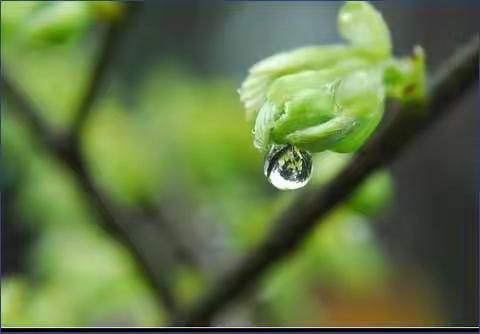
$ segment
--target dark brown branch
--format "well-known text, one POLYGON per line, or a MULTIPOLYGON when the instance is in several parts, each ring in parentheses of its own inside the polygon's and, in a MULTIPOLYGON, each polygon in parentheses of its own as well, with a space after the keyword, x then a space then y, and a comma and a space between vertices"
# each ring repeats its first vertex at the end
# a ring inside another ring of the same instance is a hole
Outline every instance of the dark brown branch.
POLYGON ((26 120, 31 126, 33 130, 37 135, 37 139, 44 145, 48 146, 57 151, 59 150, 59 144, 61 141, 61 134, 53 131, 41 116, 31 106, 23 97, 21 93, 7 80, 4 77, 4 70, 2 67, 1 88, 2 97, 5 95, 9 95, 12 100, 15 101, 16 106, 23 111, 23 115, 26 120))
POLYGON ((165 218, 161 208, 157 205, 145 204, 137 215, 150 221, 151 224, 155 226, 158 231, 163 235, 168 242, 172 252, 177 261, 196 269, 200 269, 199 266, 197 256, 188 245, 186 240, 172 227, 169 221, 165 218))
MULTIPOLYGON (((110 24, 107 28, 104 42, 95 63, 90 81, 87 85, 87 89, 85 94, 75 113, 75 118, 73 122, 71 132, 65 145, 70 145, 72 151, 80 151, 80 145, 79 140, 81 136, 81 132, 92 109, 93 104, 100 93, 116 54, 121 43, 125 32, 127 28, 135 18, 143 4, 139 1, 135 2, 124 2, 125 10, 125 14, 117 24, 110 24)), ((172 247, 176 249, 180 249, 180 245, 178 236, 171 236, 166 236, 171 242, 172 247)), ((158 223, 159 227, 163 228, 166 223, 159 218, 158 223)), ((160 211, 157 215, 161 216, 160 211)), ((178 254, 183 256, 187 254, 178 254)))
POLYGON ((1 81, 2 85, 2 95, 7 95, 16 106, 18 110, 24 117, 33 131, 36 137, 45 148, 72 171, 78 184, 86 195, 85 197, 100 217, 100 225, 104 230, 121 243, 128 249, 138 265, 141 267, 141 271, 157 297, 172 314, 176 312, 177 308, 177 303, 164 279, 153 269, 156 264, 149 263, 139 246, 139 242, 133 239, 126 227, 126 225, 120 218, 115 216, 114 211, 111 206, 96 187, 92 179, 87 170, 79 151, 66 144, 64 140, 62 141, 61 137, 55 136, 49 128, 43 124, 38 112, 33 105, 27 102, 12 82, 2 73, 1 81))
POLYGON ((71 140, 77 141, 88 116, 92 109, 92 106, 103 86, 107 76, 108 71, 117 52, 122 39, 128 25, 140 8, 142 2, 125 2, 126 10, 124 16, 120 21, 113 24, 109 24, 107 27, 106 35, 99 54, 94 65, 93 74, 89 82, 86 86, 87 88, 84 96, 75 113, 75 118, 73 122, 72 129, 71 140))
POLYGON ((466 90, 478 81, 479 40, 477 35, 471 42, 454 54, 450 60, 445 63, 431 81, 428 89, 429 97, 427 104, 422 109, 418 106, 399 110, 396 119, 369 143, 352 161, 326 188, 301 194, 297 199, 278 219, 273 230, 263 243, 246 256, 237 268, 220 279, 190 311, 173 324, 181 326, 203 326, 209 323, 213 318, 226 304, 230 303, 242 293, 246 293, 261 276, 276 263, 284 258, 298 248, 309 232, 321 222, 321 218, 325 217, 332 209, 346 199, 365 178, 376 169, 392 161, 407 144, 448 110, 457 101, 461 98, 466 90))
POLYGON ((32 105, 8 78, 2 69, 1 83, 2 87, 2 95, 6 93, 22 114, 34 132, 36 137, 45 148, 68 167, 72 170, 77 182, 84 192, 89 203, 100 217, 101 227, 129 250, 144 274, 147 282, 152 288, 157 298, 173 316, 177 311, 178 305, 165 278, 154 269, 159 263, 150 263, 144 251, 140 246, 141 241, 136 240, 131 236, 126 224, 120 218, 115 215, 111 205, 96 187, 94 182, 87 170, 81 152, 79 141, 80 133, 87 117, 104 81, 111 58, 115 52, 126 28, 126 20, 130 20, 139 7, 139 3, 129 3, 128 7, 127 16, 124 21, 111 24, 108 29, 105 44, 94 67, 94 72, 86 94, 79 106, 71 135, 66 136, 56 132, 48 126, 34 105, 32 105))

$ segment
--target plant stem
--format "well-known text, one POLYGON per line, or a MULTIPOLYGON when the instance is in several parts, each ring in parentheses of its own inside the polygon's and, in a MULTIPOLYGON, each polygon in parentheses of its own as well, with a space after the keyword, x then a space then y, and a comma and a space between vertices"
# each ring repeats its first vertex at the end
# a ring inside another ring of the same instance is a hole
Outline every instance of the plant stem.
POLYGON ((218 312, 241 295, 246 293, 261 277, 267 270, 296 250, 311 231, 321 223, 323 218, 336 206, 348 198, 361 183, 375 170, 392 161, 408 143, 448 111, 452 104, 459 100, 467 90, 478 81, 479 38, 475 36, 470 42, 460 49, 443 65, 430 82, 428 88, 428 100, 425 105, 402 108, 396 112, 397 116, 386 128, 373 138, 368 144, 332 182, 325 188, 302 193, 291 206, 284 211, 275 222, 273 229, 264 242, 246 256, 236 268, 219 279, 207 293, 186 313, 173 323, 178 326, 204 326, 210 322, 218 312))
POLYGON ((124 21, 111 23, 107 29, 106 38, 96 62, 94 66, 92 78, 87 87, 87 92, 78 107, 71 131, 66 135, 56 131, 48 126, 35 106, 28 101, 5 72, 5 68, 2 68, 1 82, 2 86, 2 94, 6 94, 17 107, 18 111, 22 113, 39 142, 56 158, 71 170, 91 207, 98 213, 100 225, 103 229, 128 249, 155 295, 157 300, 162 303, 169 314, 174 317, 178 309, 178 304, 169 284, 162 273, 155 269, 161 264, 153 262, 149 256, 148 251, 142 248, 142 241, 135 238, 131 234, 125 221, 115 211, 113 207, 97 187, 85 163, 80 144, 81 132, 94 103, 105 80, 111 60, 123 38, 128 23, 139 8, 139 3, 129 3, 124 21))

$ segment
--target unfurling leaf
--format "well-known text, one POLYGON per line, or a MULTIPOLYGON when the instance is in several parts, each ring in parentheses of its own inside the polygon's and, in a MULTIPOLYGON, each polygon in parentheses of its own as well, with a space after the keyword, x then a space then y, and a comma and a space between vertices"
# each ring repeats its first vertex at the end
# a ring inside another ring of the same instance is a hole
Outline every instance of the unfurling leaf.
POLYGON ((247 119, 254 120, 255 147, 266 153, 275 145, 291 145, 313 153, 328 150, 338 152, 353 152, 363 145, 373 132, 381 120, 384 112, 386 98, 393 98, 405 103, 422 101, 425 93, 424 55, 421 49, 417 47, 412 57, 399 59, 393 57, 391 53, 392 46, 389 30, 380 13, 366 2, 347 2, 340 10, 338 18, 338 28, 347 43, 341 45, 311 46, 277 54, 261 61, 253 66, 238 92, 246 110, 247 119))

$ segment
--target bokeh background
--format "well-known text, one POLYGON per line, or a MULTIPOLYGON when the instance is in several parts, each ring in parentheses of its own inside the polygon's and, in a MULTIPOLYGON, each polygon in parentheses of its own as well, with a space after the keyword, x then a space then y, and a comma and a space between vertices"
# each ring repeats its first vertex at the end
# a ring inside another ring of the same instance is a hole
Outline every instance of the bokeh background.
MULTIPOLYGON (((88 119, 81 143, 85 161, 96 184, 127 221, 127 233, 141 242, 156 270, 183 307, 196 299, 222 273, 230 268, 268 232, 270 222, 297 194, 274 190, 263 177, 263 156, 253 148, 250 126, 245 120, 236 90, 251 64, 274 53, 306 45, 339 42, 335 16, 342 2, 145 2, 137 14, 112 58, 108 77, 88 119)), ((388 170, 375 174, 352 199, 334 211, 295 254, 266 275, 249 295, 225 309, 212 325, 235 326, 478 326, 478 214, 475 169, 475 129, 478 100, 473 90, 452 111, 408 149, 388 170)), ((39 142, 8 96, 2 96, 2 231, 1 321, 4 326, 166 326, 173 311, 153 294, 144 273, 121 242, 99 227, 98 217, 68 168, 56 160, 39 142)), ((1 1, 1 46, 2 68, 42 112, 42 117, 55 129, 68 129, 84 92, 103 41, 106 25, 122 16, 125 9, 121 3, 91 2, 87 15, 85 3, 15 2, 1 1)), ((469 3, 376 1, 392 32, 396 55, 409 54, 416 43, 425 47, 429 70, 433 70, 456 48, 478 31, 479 6, 469 3)), ((310 187, 323 186, 349 157, 328 154, 316 157, 315 175, 310 187)))

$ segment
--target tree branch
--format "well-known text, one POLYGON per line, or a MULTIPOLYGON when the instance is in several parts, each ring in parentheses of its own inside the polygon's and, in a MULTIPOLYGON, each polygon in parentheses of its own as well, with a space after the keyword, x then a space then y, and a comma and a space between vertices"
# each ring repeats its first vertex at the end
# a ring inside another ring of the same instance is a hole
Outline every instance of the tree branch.
POLYGON ((177 261, 196 269, 200 269, 199 266, 197 256, 188 245, 186 240, 172 227, 169 220, 165 218, 162 208, 157 205, 145 204, 137 215, 146 219, 163 235, 170 246, 172 252, 177 261))
POLYGON ((431 81, 428 88, 428 102, 422 107, 417 106, 406 109, 400 108, 394 121, 376 136, 371 141, 329 185, 322 189, 302 193, 292 205, 278 218, 270 235, 240 263, 238 267, 219 280, 182 318, 178 318, 174 325, 183 326, 203 326, 209 323, 213 318, 226 304, 230 303, 241 294, 246 292, 268 269, 298 248, 310 231, 322 222, 321 218, 325 217, 334 207, 344 201, 367 176, 376 169, 392 161, 408 143, 447 111, 451 105, 460 99, 466 90, 478 81, 479 39, 476 35, 473 40, 454 54, 441 68, 431 81))
POLYGON ((76 143, 88 116, 92 109, 93 104, 101 90, 102 86, 106 79, 109 68, 116 53, 126 30, 131 21, 139 10, 142 2, 127 2, 123 4, 126 6, 125 13, 121 20, 108 25, 104 42, 95 63, 92 76, 87 86, 86 92, 74 115, 74 119, 71 131, 71 139, 76 143))
MULTIPOLYGON (((167 281, 162 274, 155 270, 159 263, 151 263, 140 245, 141 241, 137 241, 131 236, 126 224, 120 218, 115 215, 111 205, 96 187, 94 181, 88 171, 81 153, 81 149, 79 143, 80 133, 91 110, 94 102, 105 79, 109 63, 121 40, 126 27, 126 21, 113 23, 108 27, 106 41, 94 68, 94 72, 86 94, 79 106, 71 133, 66 136, 50 128, 42 118, 36 107, 28 101, 15 85, 7 76, 3 67, 1 80, 2 88, 2 95, 6 93, 17 107, 18 111, 21 112, 38 139, 45 148, 72 171, 77 182, 85 194, 90 205, 98 214, 100 218, 100 226, 128 249, 143 273, 147 282, 156 296, 157 300, 161 301, 166 309, 172 316, 177 312, 178 306, 167 281)), ((130 20, 139 7, 138 3, 129 3, 125 19, 130 20)))
POLYGON ((9 79, 8 80, 2 72, 1 80, 2 86, 2 93, 8 95, 13 103, 17 106, 18 111, 22 113, 31 128, 44 147, 55 157, 71 170, 78 184, 86 195, 85 197, 91 206, 100 216, 100 226, 113 237, 124 245, 129 250, 135 261, 141 267, 141 271, 157 297, 171 313, 175 313, 177 309, 177 303, 164 279, 153 270, 154 264, 149 263, 138 244, 130 235, 125 225, 120 218, 115 216, 114 211, 111 206, 96 187, 91 177, 88 173, 86 167, 80 154, 79 150, 72 150, 70 146, 65 144, 65 140, 52 134, 53 132, 47 127, 43 126, 39 114, 33 106, 24 99, 22 94, 15 87, 9 79))

